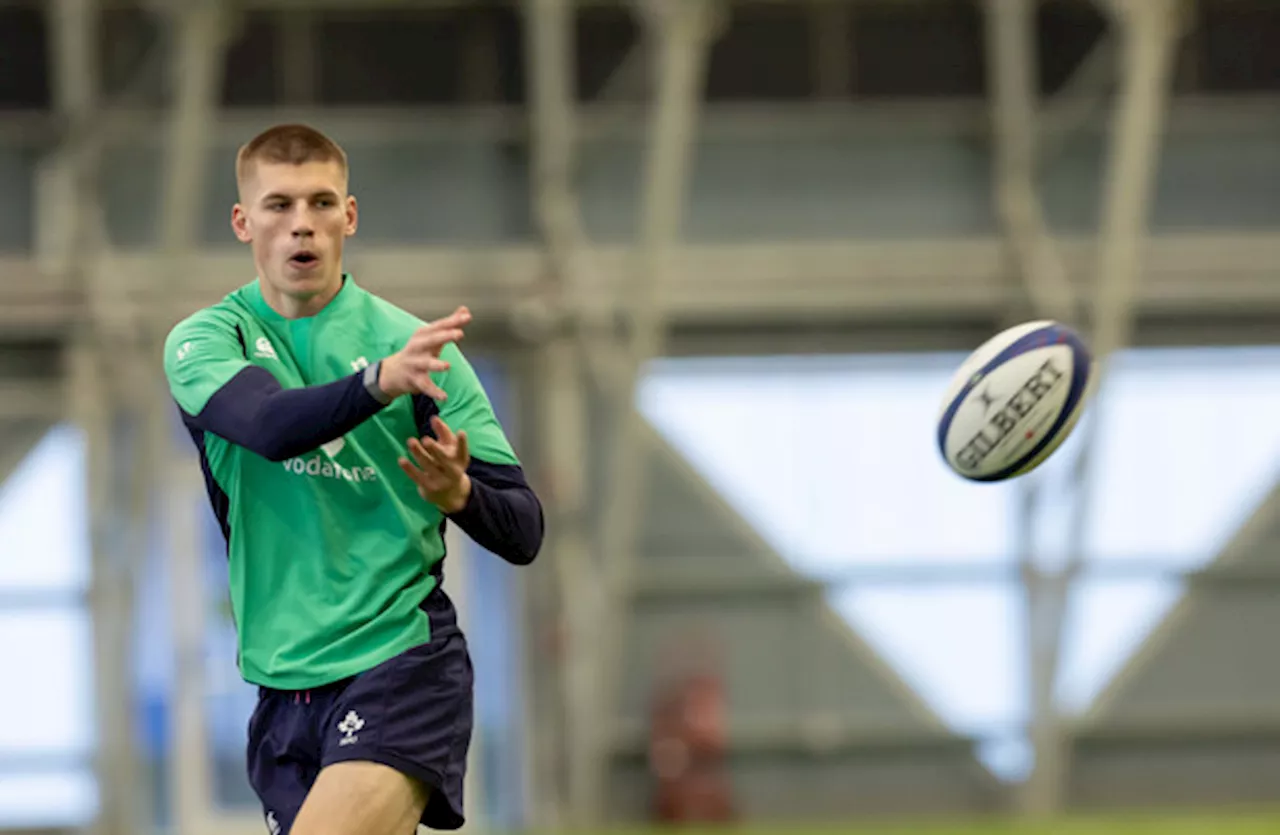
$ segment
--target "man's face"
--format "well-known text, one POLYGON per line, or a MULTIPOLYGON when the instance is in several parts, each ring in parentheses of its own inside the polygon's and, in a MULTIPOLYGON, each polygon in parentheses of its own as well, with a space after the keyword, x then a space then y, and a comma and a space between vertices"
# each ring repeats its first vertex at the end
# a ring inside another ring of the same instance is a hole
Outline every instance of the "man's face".
POLYGON ((357 210, 355 198, 347 194, 347 183, 341 166, 336 162, 309 162, 298 165, 257 162, 253 165, 245 181, 240 184, 240 202, 233 208, 232 225, 238 239, 251 245, 255 263, 265 291, 275 295, 301 300, 333 292, 341 285, 343 247, 345 239, 356 232, 357 210))

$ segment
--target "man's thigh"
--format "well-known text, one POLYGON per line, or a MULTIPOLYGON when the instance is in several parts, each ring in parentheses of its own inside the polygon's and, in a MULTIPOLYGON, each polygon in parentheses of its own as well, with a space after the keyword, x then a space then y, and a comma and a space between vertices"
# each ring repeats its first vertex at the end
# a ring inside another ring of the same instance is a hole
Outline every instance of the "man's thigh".
MULTIPOLYGON (((365 812, 354 811, 363 819, 384 813, 368 804, 388 803, 387 814, 394 817, 420 799, 424 805, 418 809, 421 822, 431 829, 455 830, 464 824, 462 791, 473 720, 473 671, 465 639, 457 630, 442 630, 425 646, 414 648, 357 677, 336 699, 321 730, 321 774, 313 793, 326 779, 330 794, 341 803, 344 775, 358 773, 335 767, 348 764, 381 765, 382 769, 360 768, 361 785, 371 793, 350 798, 351 803, 366 806, 365 812), (421 793, 409 791, 414 786, 424 789, 421 793)), ((331 830, 348 835, 386 835, 388 829, 331 830)), ((310 830, 295 829, 292 835, 309 835, 310 830)))
POLYGON ((421 782, 383 764, 361 761, 346 761, 332 764, 322 769, 293 823, 290 835, 413 835, 427 805, 430 791, 421 782))

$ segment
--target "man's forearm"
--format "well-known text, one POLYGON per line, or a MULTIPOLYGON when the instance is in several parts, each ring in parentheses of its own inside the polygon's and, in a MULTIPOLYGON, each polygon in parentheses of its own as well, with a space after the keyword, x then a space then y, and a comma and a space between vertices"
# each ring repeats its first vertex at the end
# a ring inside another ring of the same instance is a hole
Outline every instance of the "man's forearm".
POLYGON ((525 481, 519 467, 494 465, 474 460, 468 470, 471 481, 471 490, 465 507, 448 517, 480 546, 509 562, 518 565, 532 564, 540 549, 544 533, 544 519, 540 500, 525 481))
POLYGON ((390 399, 376 388, 376 369, 327 384, 285 390, 266 369, 251 367, 242 371, 214 394, 199 414, 187 417, 187 422, 198 429, 212 433, 273 461, 282 461, 308 452, 349 432, 384 408, 390 399))

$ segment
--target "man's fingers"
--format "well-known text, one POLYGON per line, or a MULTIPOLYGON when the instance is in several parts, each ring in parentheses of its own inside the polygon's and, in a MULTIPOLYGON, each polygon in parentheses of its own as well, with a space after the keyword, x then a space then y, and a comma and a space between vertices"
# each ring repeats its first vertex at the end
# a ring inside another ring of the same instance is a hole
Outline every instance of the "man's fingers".
POLYGON ((453 443, 454 439, 454 435, 452 431, 439 415, 433 415, 430 422, 436 436, 442 444, 449 445, 453 443))
POLYGON ((446 344, 463 340, 464 332, 458 328, 442 329, 423 328, 416 332, 411 338, 407 347, 412 353, 423 352, 436 353, 446 344))
POLYGON ((446 456, 453 463, 465 466, 469 459, 469 446, 465 430, 460 430, 456 433, 437 415, 433 415, 430 422, 438 440, 441 454, 446 456))
POLYGON ((420 469, 407 458, 402 457, 397 460, 401 468, 414 484, 419 494, 423 499, 427 499, 429 494, 438 490, 444 486, 442 478, 437 474, 433 474, 420 469))
POLYGON ((398 459, 398 463, 402 470, 420 486, 424 477, 424 473, 412 462, 407 458, 402 456, 398 459))
POLYGON ((415 439, 410 442, 410 448, 419 464, 423 469, 447 478, 457 469, 456 464, 449 450, 435 440, 429 437, 425 437, 420 440, 415 439))
POLYGON ((438 469, 439 465, 425 445, 422 441, 416 438, 410 438, 407 444, 408 449, 416 464, 423 469, 438 469))
POLYGON ((460 306, 451 314, 428 323, 415 333, 415 337, 436 345, 442 345, 462 339, 464 335, 463 328, 472 321, 471 311, 464 306, 460 306))
POLYGON ((425 347, 438 348, 448 343, 460 341, 465 336, 463 328, 471 322, 471 314, 464 308, 460 308, 459 311, 449 316, 432 322, 418 329, 411 339, 411 344, 416 342, 425 347))
POLYGON ((437 450, 433 450, 416 439, 411 439, 408 445, 409 451, 413 461, 408 465, 413 467, 418 475, 414 478, 420 485, 438 489, 449 478, 448 466, 437 450))
POLYGON ((446 316, 428 323, 427 328, 458 328, 467 324, 471 321, 472 316, 468 308, 464 306, 459 306, 454 312, 446 316))
POLYGON ((415 375, 411 381, 415 391, 431 398, 437 401, 443 401, 447 399, 447 395, 432 379, 429 374, 424 373, 419 375, 415 375))
POLYGON ((421 445, 428 459, 434 467, 446 474, 453 470, 455 466, 451 452, 451 445, 447 445, 429 437, 424 437, 421 441, 421 445))
POLYGON ((400 457, 397 462, 401 468, 417 486, 421 490, 425 489, 427 485, 427 475, 406 457, 400 457))
POLYGON ((422 357, 414 357, 413 362, 415 370, 420 373, 445 372, 451 368, 451 364, 446 360, 441 359, 437 356, 429 354, 422 357))

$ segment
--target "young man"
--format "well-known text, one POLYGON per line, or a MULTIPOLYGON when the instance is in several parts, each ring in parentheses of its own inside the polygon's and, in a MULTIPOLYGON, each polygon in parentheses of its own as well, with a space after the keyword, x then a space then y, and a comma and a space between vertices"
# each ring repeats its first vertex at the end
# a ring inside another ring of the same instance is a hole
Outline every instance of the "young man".
POLYGON ((232 230, 252 251, 257 278, 177 325, 166 340, 164 363, 170 388, 200 455, 208 495, 228 542, 230 584, 242 676, 261 689, 247 740, 249 775, 273 835, 411 835, 419 822, 446 831, 463 825, 463 779, 472 723, 473 667, 451 603, 441 588, 444 528, 450 521, 484 547, 516 565, 533 562, 543 539, 543 512, 472 368, 455 344, 471 316, 465 308, 427 324, 360 288, 342 269, 343 242, 357 230, 357 203, 349 193, 346 155, 333 141, 307 126, 284 125, 266 131, 241 148, 235 164, 240 198, 232 213, 232 230))

